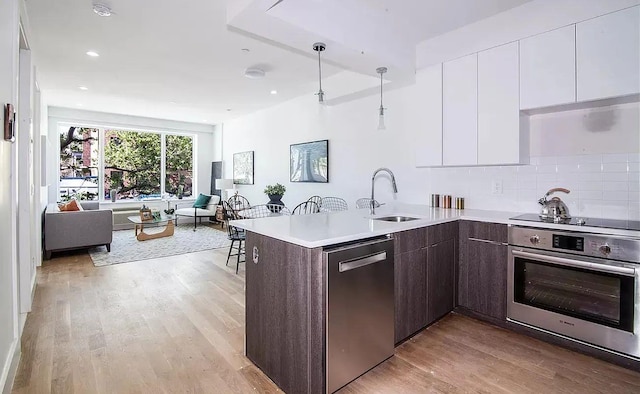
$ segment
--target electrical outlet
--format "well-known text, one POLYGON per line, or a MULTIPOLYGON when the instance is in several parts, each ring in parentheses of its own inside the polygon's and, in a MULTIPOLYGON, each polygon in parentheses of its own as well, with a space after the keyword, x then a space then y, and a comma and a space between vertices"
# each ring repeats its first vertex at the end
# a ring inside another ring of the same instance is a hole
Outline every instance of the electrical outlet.
POLYGON ((496 195, 498 194, 502 194, 503 192, 503 184, 502 180, 493 180, 492 183, 492 194, 496 195))

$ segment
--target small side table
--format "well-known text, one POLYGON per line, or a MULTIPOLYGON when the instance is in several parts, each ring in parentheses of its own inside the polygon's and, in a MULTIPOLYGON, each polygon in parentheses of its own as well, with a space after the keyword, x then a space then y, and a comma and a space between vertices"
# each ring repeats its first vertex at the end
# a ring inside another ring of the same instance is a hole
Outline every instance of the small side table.
POLYGON ((222 205, 218 205, 216 208, 216 210, 215 221, 220 223, 221 224, 221 228, 224 228, 224 224, 225 222, 223 206, 222 205))

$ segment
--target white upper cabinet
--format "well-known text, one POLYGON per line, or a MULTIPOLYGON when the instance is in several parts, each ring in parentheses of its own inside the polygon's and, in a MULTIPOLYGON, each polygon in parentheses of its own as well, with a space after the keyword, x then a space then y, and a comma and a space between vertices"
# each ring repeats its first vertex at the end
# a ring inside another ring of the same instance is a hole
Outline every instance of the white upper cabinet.
POLYGON ((521 40, 519 45, 520 65, 520 109, 539 108, 562 104, 572 103, 576 102, 576 70, 575 47, 575 24, 521 40))
POLYGON ((640 93, 640 5, 627 9, 609 14, 577 24, 576 31, 577 81, 577 101, 586 101, 640 93))
POLYGON ((443 165, 477 165, 477 54, 472 54, 443 64, 443 165))
POLYGON ((481 165, 508 164, 517 164, 528 161, 528 157, 521 157, 521 151, 526 151, 521 144, 528 146, 528 138, 521 138, 519 106, 519 84, 518 43, 514 42, 478 53, 477 68, 477 101, 478 105, 477 120, 477 162, 481 165))
POLYGON ((413 106, 415 111, 414 124, 416 128, 415 153, 415 163, 417 167, 438 166, 442 166, 442 63, 437 65, 427 68, 418 72, 416 76, 417 96, 415 102, 418 104, 413 106))

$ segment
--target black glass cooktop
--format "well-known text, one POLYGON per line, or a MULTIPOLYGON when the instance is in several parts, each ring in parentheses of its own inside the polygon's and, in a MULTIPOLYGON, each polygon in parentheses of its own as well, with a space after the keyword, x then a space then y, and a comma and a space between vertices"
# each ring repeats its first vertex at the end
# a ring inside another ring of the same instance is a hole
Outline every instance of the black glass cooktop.
POLYGON ((536 214, 525 214, 510 218, 510 220, 519 220, 531 222, 548 223, 553 223, 569 225, 584 226, 616 229, 640 231, 640 221, 597 218, 573 217, 570 219, 560 221, 544 220, 536 214))

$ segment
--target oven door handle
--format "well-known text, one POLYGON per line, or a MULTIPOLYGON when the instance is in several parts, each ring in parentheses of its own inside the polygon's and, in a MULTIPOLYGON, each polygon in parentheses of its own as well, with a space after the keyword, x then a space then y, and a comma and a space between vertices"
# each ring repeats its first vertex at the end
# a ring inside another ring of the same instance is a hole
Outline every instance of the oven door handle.
POLYGON ((563 258, 538 254, 520 251, 518 250, 511 250, 513 256, 525 258, 532 260, 537 260, 551 263, 564 266, 587 269, 594 271, 602 272, 627 276, 635 276, 635 269, 631 268, 606 265, 563 258))

